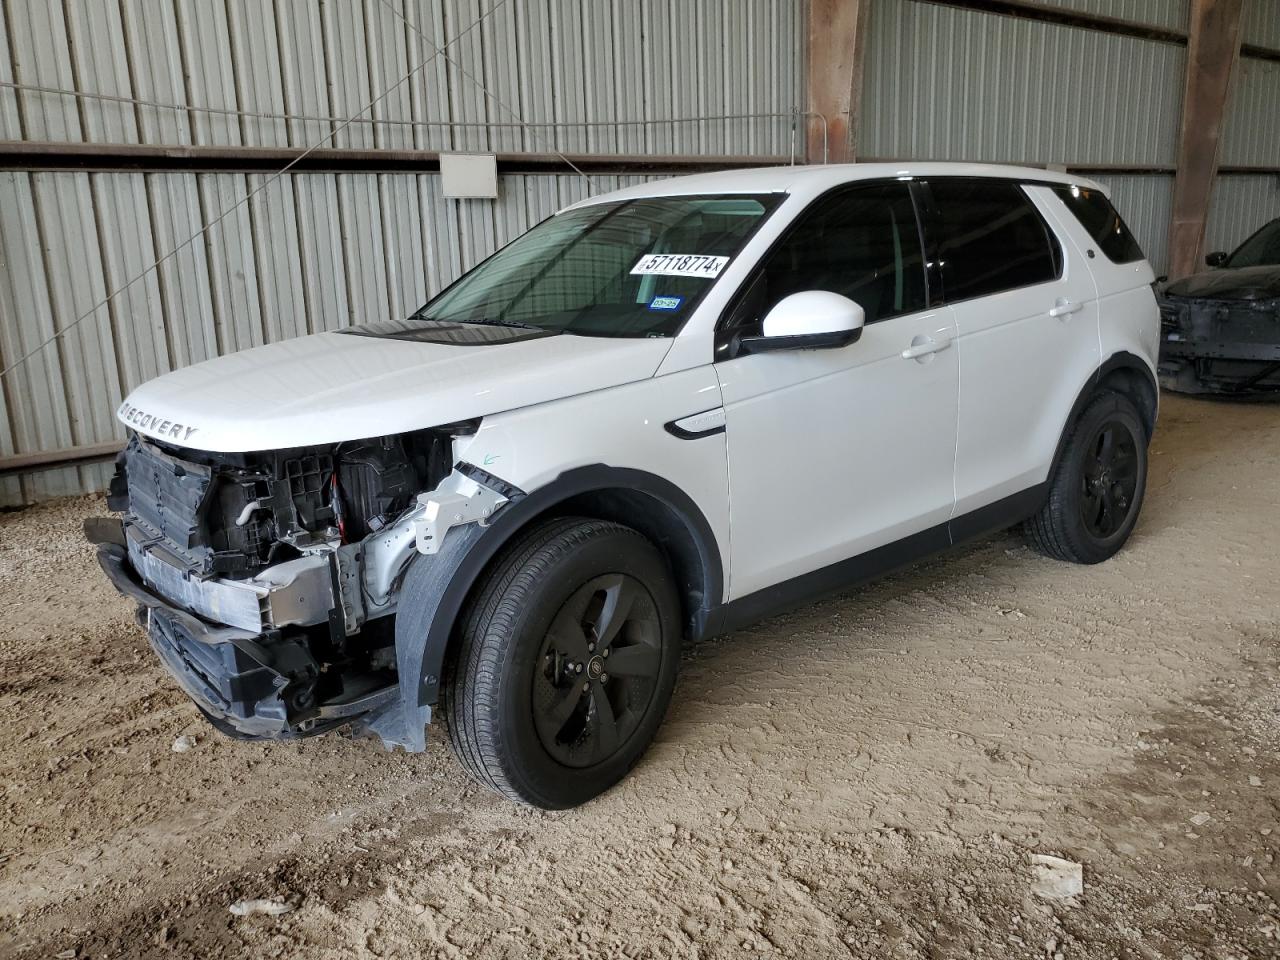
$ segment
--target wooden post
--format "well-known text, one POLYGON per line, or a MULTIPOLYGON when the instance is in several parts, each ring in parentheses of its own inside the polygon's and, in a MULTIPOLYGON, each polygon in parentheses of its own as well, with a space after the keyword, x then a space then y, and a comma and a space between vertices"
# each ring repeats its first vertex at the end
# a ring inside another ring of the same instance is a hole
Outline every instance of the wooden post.
MULTIPOLYGON (((856 154, 857 125, 863 57, 862 53, 865 19, 871 0, 809 0, 807 71, 808 109, 826 119, 826 135, 827 163, 853 162, 856 154)), ((824 133, 822 120, 812 116, 807 119, 807 158, 810 163, 823 163, 824 133)))
POLYGON ((1170 261, 1169 276, 1176 279, 1203 269, 1201 257, 1208 211, 1218 165, 1221 139, 1232 79, 1240 53, 1242 0, 1193 0, 1190 26, 1186 76, 1169 240, 1170 261))

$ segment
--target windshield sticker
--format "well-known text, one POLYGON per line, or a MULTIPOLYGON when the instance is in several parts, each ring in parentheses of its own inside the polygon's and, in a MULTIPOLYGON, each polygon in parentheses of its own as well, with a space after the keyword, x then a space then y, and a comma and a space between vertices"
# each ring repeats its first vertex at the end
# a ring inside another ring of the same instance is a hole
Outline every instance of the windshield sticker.
POLYGON ((652 275, 693 277, 711 279, 717 277, 731 259, 726 256, 671 254, 650 254, 643 257, 629 272, 633 275, 652 275))
POLYGON ((683 298, 676 296, 657 296, 652 299, 647 308, 652 311, 673 311, 678 309, 682 302, 683 298))

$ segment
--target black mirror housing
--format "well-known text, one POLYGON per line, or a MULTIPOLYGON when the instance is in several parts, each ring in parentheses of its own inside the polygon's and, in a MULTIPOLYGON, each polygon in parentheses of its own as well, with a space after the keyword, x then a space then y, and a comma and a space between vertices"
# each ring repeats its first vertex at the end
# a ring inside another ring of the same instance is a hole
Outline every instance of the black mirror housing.
POLYGON ((1222 251, 1217 251, 1208 254, 1205 258, 1205 262, 1207 266, 1215 268, 1224 266, 1227 262, 1228 254, 1222 251))
POLYGON ((788 336, 768 336, 758 335, 739 338, 737 345, 737 354, 753 354, 784 350, 807 349, 830 349, 844 347, 856 342, 861 337, 862 327, 856 329, 788 336))

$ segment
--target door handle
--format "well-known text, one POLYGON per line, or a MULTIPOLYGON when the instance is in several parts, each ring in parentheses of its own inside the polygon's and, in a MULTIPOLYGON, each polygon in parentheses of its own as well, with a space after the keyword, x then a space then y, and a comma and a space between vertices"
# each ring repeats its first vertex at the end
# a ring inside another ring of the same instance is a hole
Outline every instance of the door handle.
POLYGON ((1049 310, 1049 316, 1055 318, 1062 318, 1079 311, 1083 308, 1083 304, 1070 301, 1064 298, 1059 298, 1056 302, 1054 307, 1049 310))
POLYGON ((901 358, 906 359, 919 359, 945 349, 951 345, 951 337, 940 336, 936 338, 923 336, 916 336, 910 346, 901 352, 901 358))

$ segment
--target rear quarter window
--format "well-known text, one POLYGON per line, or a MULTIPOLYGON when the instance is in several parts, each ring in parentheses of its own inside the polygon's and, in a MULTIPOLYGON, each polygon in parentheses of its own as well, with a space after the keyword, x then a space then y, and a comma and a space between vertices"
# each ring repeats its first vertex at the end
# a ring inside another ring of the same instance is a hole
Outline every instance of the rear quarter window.
POLYGON ((1061 273, 1061 251, 1057 241, 1021 186, 1013 182, 996 180, 934 180, 929 182, 935 212, 939 257, 942 261, 945 296, 948 301, 965 300, 1055 280, 1061 273))
POLYGON ((1119 264, 1131 263, 1144 259, 1145 255, 1125 223, 1108 199, 1101 191, 1089 188, 1073 186, 1053 187, 1055 193, 1069 209, 1111 262, 1119 264))

